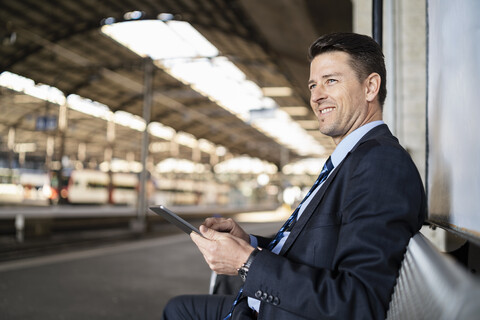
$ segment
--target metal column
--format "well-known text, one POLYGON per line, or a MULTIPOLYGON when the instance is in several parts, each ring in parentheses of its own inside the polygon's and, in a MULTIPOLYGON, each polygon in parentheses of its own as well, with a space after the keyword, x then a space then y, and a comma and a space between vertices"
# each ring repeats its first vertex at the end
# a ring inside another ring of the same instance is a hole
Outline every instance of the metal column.
POLYGON ((142 171, 140 175, 139 196, 137 206, 137 220, 134 224, 134 231, 143 231, 145 228, 145 219, 147 200, 146 194, 147 174, 146 162, 148 153, 149 138, 148 131, 148 125, 150 122, 153 97, 153 78, 154 68, 152 59, 146 58, 144 61, 144 92, 143 115, 143 119, 145 120, 146 126, 142 136, 141 155, 142 171))
POLYGON ((383 34, 382 36, 383 20, 383 0, 373 0, 372 9, 372 36, 375 41, 381 46, 382 46, 382 40, 383 34))

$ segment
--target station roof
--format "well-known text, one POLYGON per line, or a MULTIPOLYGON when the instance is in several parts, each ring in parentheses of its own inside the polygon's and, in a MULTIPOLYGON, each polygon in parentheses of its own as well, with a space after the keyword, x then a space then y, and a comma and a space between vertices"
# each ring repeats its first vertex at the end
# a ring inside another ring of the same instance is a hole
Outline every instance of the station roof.
MULTIPOLYGON (((113 111, 122 110, 141 116, 144 102, 144 59, 102 33, 100 28, 105 18, 112 17, 122 22, 125 13, 135 10, 142 11, 145 19, 156 19, 160 13, 170 13, 178 20, 187 21, 198 30, 254 82, 260 87, 291 87, 293 94, 273 99, 325 147, 325 155, 333 150, 331 139, 320 134, 317 129, 308 125, 309 120, 316 120, 309 108, 307 48, 314 39, 322 34, 334 31, 350 31, 352 24, 351 1, 307 0, 295 1, 261 0, 78 0, 74 1, 54 0, 43 1, 29 0, 3 0, 0 6, 0 71, 8 71, 60 89, 65 95, 74 94, 105 104, 113 111), (295 108, 306 108, 308 112, 296 112, 295 108)), ((244 154, 280 165, 285 156, 279 143, 226 110, 210 99, 196 92, 188 85, 174 78, 156 66, 153 81, 153 101, 151 120, 225 147, 233 154, 244 154)), ((46 135, 35 131, 34 118, 51 113, 47 102, 2 88, 0 98, 0 130, 3 137, 7 135, 8 127, 17 127, 17 140, 32 141, 36 139, 39 146, 46 148, 46 135)), ((77 154, 79 142, 87 144, 90 153, 95 152, 102 159, 106 143, 105 124, 76 112, 70 112, 64 154, 77 154)), ((114 156, 123 157, 133 150, 136 159, 140 158, 140 132, 136 137, 120 130, 116 137, 114 156)), ((301 157, 293 150, 289 150, 288 159, 292 161, 301 157)))

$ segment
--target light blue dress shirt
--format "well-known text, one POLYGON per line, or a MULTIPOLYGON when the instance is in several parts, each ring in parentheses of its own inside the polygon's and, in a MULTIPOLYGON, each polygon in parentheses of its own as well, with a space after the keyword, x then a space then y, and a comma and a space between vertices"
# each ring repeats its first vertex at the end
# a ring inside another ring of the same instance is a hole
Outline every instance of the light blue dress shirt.
MULTIPOLYGON (((334 171, 339 164, 344 160, 347 155, 360 140, 364 135, 374 128, 385 123, 381 120, 368 123, 363 126, 356 129, 342 140, 337 146, 331 155, 331 159, 334 169, 330 173, 334 171)), ((297 221, 311 201, 323 184, 322 182, 304 202, 298 212, 297 221)), ((282 238, 272 250, 273 253, 278 254, 281 250, 287 239, 290 233, 289 231, 285 231, 282 238)), ((248 297, 248 304, 250 307, 258 312, 260 308, 260 300, 248 297)), ((258 247, 258 239, 254 236, 250 235, 250 244, 254 247, 258 247)))

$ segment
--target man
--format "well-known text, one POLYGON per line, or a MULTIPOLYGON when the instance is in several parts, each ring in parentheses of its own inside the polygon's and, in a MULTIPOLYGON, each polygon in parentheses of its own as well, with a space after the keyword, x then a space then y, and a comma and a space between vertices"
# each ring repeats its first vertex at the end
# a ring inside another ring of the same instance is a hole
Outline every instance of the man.
POLYGON ((167 307, 164 314, 165 319, 237 319, 385 319, 388 306, 400 265, 409 240, 422 226, 425 216, 425 196, 421 179, 413 162, 382 121, 382 108, 386 95, 386 74, 383 54, 377 43, 369 37, 350 33, 337 33, 318 38, 310 48, 310 78, 308 84, 311 94, 310 104, 318 120, 320 131, 331 137, 337 146, 326 166, 324 177, 315 186, 274 240, 260 237, 250 237, 231 219, 208 218, 200 228, 206 239, 194 234, 190 236, 200 250, 211 269, 217 273, 233 275, 239 272, 244 280, 241 297, 236 300, 233 314, 229 314, 234 297, 190 296, 174 299, 167 307))

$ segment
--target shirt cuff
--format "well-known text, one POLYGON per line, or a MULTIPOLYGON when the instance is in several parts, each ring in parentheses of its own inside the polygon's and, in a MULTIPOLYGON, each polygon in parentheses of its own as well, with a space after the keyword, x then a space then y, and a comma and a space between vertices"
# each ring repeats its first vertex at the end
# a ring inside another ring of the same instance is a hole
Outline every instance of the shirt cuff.
POLYGON ((254 236, 253 235, 249 235, 250 239, 250 245, 254 247, 254 248, 258 247, 258 239, 254 236))

